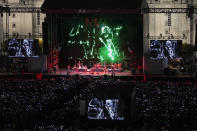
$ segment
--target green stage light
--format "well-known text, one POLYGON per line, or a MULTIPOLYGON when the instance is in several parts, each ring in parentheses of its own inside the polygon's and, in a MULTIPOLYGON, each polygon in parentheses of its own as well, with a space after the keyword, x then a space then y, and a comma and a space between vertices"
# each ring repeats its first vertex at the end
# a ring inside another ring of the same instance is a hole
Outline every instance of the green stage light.
MULTIPOLYGON (((110 28, 109 26, 103 26, 102 28, 101 26, 101 31, 99 39, 104 46, 107 50, 103 51, 108 54, 108 56, 110 59, 103 59, 106 60, 108 63, 109 61, 110 60, 111 62, 115 62, 119 60, 120 60, 120 53, 122 53, 118 51, 119 46, 120 46, 117 40, 119 37, 119 33, 122 28, 122 26, 118 26, 114 28, 110 28)), ((99 55, 103 55, 102 51, 101 50, 99 55)), ((106 58, 106 56, 104 57, 101 58, 106 58)))

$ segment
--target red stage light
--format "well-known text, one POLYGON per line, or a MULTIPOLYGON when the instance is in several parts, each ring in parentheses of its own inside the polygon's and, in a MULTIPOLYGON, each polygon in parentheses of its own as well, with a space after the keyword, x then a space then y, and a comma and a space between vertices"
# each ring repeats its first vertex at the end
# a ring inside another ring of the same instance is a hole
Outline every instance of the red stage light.
POLYGON ((38 80, 42 80, 42 73, 38 73, 37 75, 36 73, 36 79, 38 80))

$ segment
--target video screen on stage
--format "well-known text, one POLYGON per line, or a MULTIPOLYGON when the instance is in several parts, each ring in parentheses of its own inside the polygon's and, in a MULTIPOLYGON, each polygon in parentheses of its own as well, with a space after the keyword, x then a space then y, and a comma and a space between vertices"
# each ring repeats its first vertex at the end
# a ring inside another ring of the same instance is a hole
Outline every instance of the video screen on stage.
POLYGON ((40 53, 41 55, 41 50, 39 44, 39 40, 37 39, 9 39, 8 42, 8 56, 11 57, 39 57, 40 53))
POLYGON ((98 123, 104 121, 119 123, 134 120, 135 110, 135 89, 133 83, 128 83, 122 82, 114 84, 113 83, 109 84, 104 83, 100 82, 92 84, 94 85, 94 89, 88 93, 82 98, 85 104, 83 105, 81 101, 80 105, 81 113, 86 112, 84 113, 87 119, 91 124, 91 122, 95 123, 94 122, 98 123))
POLYGON ((65 26, 61 29, 63 36, 62 34, 63 40, 63 47, 64 55, 67 60, 96 60, 102 63, 112 63, 110 62, 116 63, 120 62, 126 59, 131 59, 131 52, 137 52, 141 51, 142 47, 140 47, 142 40, 139 34, 141 34, 140 21, 137 16, 131 17, 112 17, 108 17, 93 17, 65 18, 63 22, 65 26))
POLYGON ((170 59, 182 57, 181 56, 182 40, 151 40, 150 43, 150 57, 153 59, 170 59))
POLYGON ((124 105, 121 105, 120 100, 118 99, 102 99, 94 98, 88 101, 88 106, 87 110, 88 109, 87 113, 88 115, 88 119, 107 120, 124 120, 123 111, 124 111, 123 108, 124 105))

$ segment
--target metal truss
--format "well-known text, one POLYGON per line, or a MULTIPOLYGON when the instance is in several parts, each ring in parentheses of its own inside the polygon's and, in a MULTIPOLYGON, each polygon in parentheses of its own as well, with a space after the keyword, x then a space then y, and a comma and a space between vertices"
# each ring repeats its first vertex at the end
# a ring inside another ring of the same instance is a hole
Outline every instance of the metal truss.
POLYGON ((174 40, 187 39, 187 37, 183 35, 184 36, 147 36, 148 39, 153 40, 174 40))
POLYGON ((111 15, 116 14, 139 14, 141 13, 141 9, 66 9, 62 8, 64 9, 43 9, 42 12, 49 14, 83 14, 81 15, 86 14, 113 14, 111 15))
POLYGON ((186 13, 195 14, 193 13, 197 14, 197 8, 194 8, 190 7, 188 8, 142 8, 142 13, 186 13))
MULTIPOLYGON (((145 14, 148 13, 182 13, 197 14, 197 8, 191 7, 187 8, 141 8, 141 13, 145 14)), ((10 7, 6 6, 4 7, 0 6, 0 13, 4 12, 15 13, 40 13, 42 12, 41 8, 33 7, 10 7)), ((110 12, 117 13, 134 13, 133 10, 130 9, 126 10, 108 10, 106 11, 105 9, 103 13, 112 13, 110 12)), ((63 9, 65 10, 61 10, 61 14, 62 12, 67 13, 71 13, 71 14, 75 12, 76 14, 76 10, 73 11, 72 9, 67 9, 69 10, 63 9)), ((89 10, 83 10, 87 12, 85 13, 102 13, 102 11, 100 11, 94 12, 96 11, 89 12, 89 10)), ((58 11, 56 10, 51 10, 52 12, 50 13, 54 13, 58 11)), ((77 13, 80 13, 80 9, 79 12, 77 13)), ((136 13, 139 11, 134 12, 136 13)))
POLYGON ((11 7, 5 6, 7 7, 0 7, 0 13, 5 13, 3 12, 7 13, 5 12, 9 13, 7 12, 12 13, 41 13, 41 8, 33 7, 11 7))
POLYGON ((16 39, 26 39, 37 38, 41 38, 44 36, 40 34, 41 35, 10 35, 4 34, 4 39, 11 39, 15 38, 16 39))
MULTIPOLYGON (((186 13, 195 14, 193 13, 197 14, 197 8, 194 8, 194 6, 191 6, 187 8, 141 8, 141 13, 186 13)), ((0 13, 4 12, 17 13, 33 13, 40 12, 38 13, 42 12, 41 8, 35 7, 10 7, 7 5, 5 6, 0 6, 0 13)), ((125 12, 127 13, 132 11, 134 10, 128 9, 120 10, 114 9, 116 10, 104 10, 103 14, 104 13, 112 13, 110 12, 117 13, 125 13, 125 12)), ((100 10, 96 10, 97 11, 95 12, 95 10, 82 10, 79 9, 78 12, 79 13, 82 11, 86 13, 101 13, 103 12, 100 10)), ((76 14, 76 10, 73 11, 72 9, 63 9, 65 10, 61 10, 61 12, 71 13, 75 12, 76 14)), ((53 11, 55 10, 48 10, 51 11, 54 13, 58 11, 57 10, 53 11)), ((136 10, 138 10, 137 8, 136 10)))

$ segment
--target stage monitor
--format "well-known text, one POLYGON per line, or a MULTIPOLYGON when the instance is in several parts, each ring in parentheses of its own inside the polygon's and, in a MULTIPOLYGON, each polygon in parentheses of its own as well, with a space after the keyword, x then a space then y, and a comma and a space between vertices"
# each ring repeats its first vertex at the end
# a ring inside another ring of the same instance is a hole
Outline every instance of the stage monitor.
POLYGON ((182 57, 181 56, 182 40, 151 40, 150 43, 150 57, 153 59, 170 59, 182 57))
POLYGON ((19 57, 17 58, 22 57, 38 57, 40 56, 42 51, 41 51, 42 49, 40 48, 42 48, 40 44, 38 43, 40 43, 39 39, 18 39, 12 38, 14 39, 9 39, 8 42, 8 57, 19 57))

